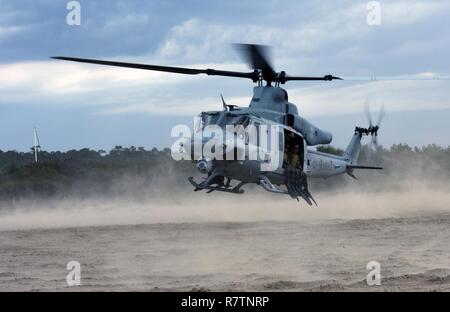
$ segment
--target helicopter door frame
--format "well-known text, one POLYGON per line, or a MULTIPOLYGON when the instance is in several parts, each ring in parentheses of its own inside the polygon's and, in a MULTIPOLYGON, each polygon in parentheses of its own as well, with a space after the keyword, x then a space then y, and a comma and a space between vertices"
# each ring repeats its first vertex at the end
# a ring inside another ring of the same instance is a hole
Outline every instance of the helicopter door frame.
POLYGON ((299 168, 303 171, 305 171, 306 162, 307 154, 306 155, 307 150, 305 142, 303 136, 288 128, 284 128, 283 135, 283 145, 282 149, 283 153, 282 152, 283 158, 283 169, 285 166, 285 158, 287 142, 288 134, 292 134, 295 136, 294 139, 294 144, 298 144, 300 148, 300 152, 299 154, 300 158, 299 163, 299 168))

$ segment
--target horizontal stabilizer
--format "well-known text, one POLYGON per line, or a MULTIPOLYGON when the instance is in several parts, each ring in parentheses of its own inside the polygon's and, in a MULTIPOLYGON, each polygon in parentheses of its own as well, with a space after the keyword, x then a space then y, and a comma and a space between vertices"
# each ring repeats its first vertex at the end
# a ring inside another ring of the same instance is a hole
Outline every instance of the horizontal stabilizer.
POLYGON ((346 165, 347 169, 365 169, 382 170, 383 168, 384 167, 368 166, 352 165, 346 165))

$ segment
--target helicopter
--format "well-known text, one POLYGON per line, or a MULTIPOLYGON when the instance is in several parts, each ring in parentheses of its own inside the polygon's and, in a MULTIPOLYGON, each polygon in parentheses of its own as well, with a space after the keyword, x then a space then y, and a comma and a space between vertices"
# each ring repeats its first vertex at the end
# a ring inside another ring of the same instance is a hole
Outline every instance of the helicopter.
POLYGON ((358 164, 358 158, 361 146, 361 141, 364 136, 370 136, 375 144, 384 110, 380 114, 377 125, 373 125, 369 114, 369 128, 356 127, 349 143, 342 156, 320 152, 307 147, 328 144, 332 142, 332 134, 318 127, 299 115, 297 106, 289 101, 287 91, 280 86, 290 81, 323 81, 327 82, 343 79, 329 74, 321 77, 299 76, 290 76, 284 71, 276 72, 269 59, 267 46, 251 44, 237 44, 236 46, 252 70, 248 72, 229 71, 212 69, 201 69, 132 63, 59 56, 52 57, 53 59, 101 65, 114 66, 190 75, 206 74, 207 75, 249 79, 255 84, 249 107, 241 107, 226 103, 221 94, 223 110, 202 112, 198 117, 198 123, 192 133, 185 134, 174 144, 185 158, 195 162, 198 170, 205 176, 203 181, 197 183, 193 177, 187 177, 195 191, 216 191, 241 194, 245 191, 241 188, 247 184, 257 184, 268 192, 288 195, 294 199, 302 199, 309 205, 317 204, 308 187, 308 178, 326 178, 342 174, 347 174, 355 179, 354 170, 359 169, 382 170, 382 167, 363 165, 358 164), (205 136, 205 131, 208 127, 216 129, 214 135, 205 136), (263 146, 263 137, 270 138, 271 142, 263 146), (206 147, 210 147, 210 153, 205 152, 206 147), (231 186, 233 180, 237 181, 237 185, 231 186), (255 157, 250 157, 253 150, 255 157))

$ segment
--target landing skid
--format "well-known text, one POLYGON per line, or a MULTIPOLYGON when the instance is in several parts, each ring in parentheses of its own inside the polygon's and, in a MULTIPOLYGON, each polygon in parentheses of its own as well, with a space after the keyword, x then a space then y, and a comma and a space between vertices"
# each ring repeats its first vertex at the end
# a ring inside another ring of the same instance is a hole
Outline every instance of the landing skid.
POLYGON ((207 183, 209 179, 201 183, 198 183, 194 181, 193 177, 189 177, 188 179, 191 184, 195 187, 194 191, 204 190, 208 190, 207 194, 208 193, 215 191, 227 192, 228 193, 240 194, 244 193, 244 190, 240 189, 245 183, 244 182, 240 182, 239 184, 232 188, 220 186, 213 186, 207 183))

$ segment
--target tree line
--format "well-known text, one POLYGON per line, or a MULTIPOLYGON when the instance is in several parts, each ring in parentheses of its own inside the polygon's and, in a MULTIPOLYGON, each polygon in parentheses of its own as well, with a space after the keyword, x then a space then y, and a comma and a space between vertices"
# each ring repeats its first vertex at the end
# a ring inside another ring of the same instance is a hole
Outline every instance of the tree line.
MULTIPOLYGON (((25 198, 46 198, 80 196, 116 196, 129 195, 134 197, 157 196, 161 190, 193 191, 186 178, 197 173, 194 163, 187 161, 173 161, 168 148, 147 150, 142 147, 127 147, 117 146, 109 151, 88 149, 70 150, 65 152, 55 151, 50 152, 44 151, 39 152, 39 163, 34 163, 34 152, 0 151, 0 200, 13 200, 25 198)), ((381 165, 386 169, 379 173, 360 171, 356 172, 361 179, 357 184, 373 188, 381 187, 388 182, 405 179, 425 179, 449 184, 450 178, 450 147, 443 147, 433 144, 419 148, 403 144, 397 144, 388 148, 378 147, 375 151, 367 146, 362 147, 359 160, 360 164, 381 165)), ((313 190, 337 189, 350 183, 352 179, 345 175, 325 180, 315 180, 310 183, 313 190)), ((330 146, 318 146, 317 150, 338 155, 344 153, 340 149, 330 146)))

